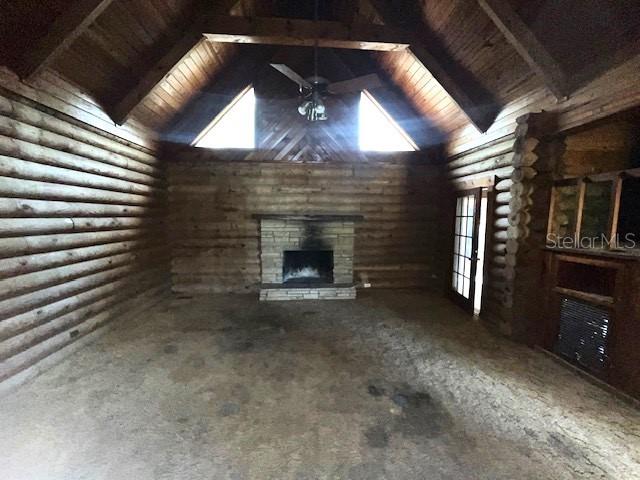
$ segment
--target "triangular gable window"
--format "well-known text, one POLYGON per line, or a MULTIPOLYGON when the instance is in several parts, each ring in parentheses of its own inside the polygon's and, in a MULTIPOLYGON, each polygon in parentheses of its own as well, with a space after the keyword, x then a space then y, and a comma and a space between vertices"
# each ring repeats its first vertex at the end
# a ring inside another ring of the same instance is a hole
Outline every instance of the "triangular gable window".
POLYGON ((201 132, 192 144, 197 147, 217 149, 226 149, 233 148, 250 149, 255 148, 255 96, 253 86, 248 86, 226 107, 222 110, 208 126, 201 132))
POLYGON ((367 151, 416 151, 418 148, 414 141, 408 135, 393 119, 373 97, 368 91, 362 90, 359 107, 359 144, 360 150, 367 151))

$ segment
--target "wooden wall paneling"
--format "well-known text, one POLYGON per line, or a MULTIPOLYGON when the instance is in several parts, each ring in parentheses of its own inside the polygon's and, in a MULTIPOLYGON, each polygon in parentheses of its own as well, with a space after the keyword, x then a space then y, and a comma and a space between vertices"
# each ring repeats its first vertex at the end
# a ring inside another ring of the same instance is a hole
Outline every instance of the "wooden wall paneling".
POLYGON ((395 160, 377 162, 347 161, 336 163, 291 163, 285 159, 281 161, 224 161, 216 151, 197 152, 199 161, 189 160, 189 150, 169 154, 170 209, 173 285, 174 291, 187 294, 220 291, 255 291, 259 282, 258 241, 258 225, 251 215, 256 213, 356 213, 365 215, 365 221, 357 228, 356 251, 356 275, 364 276, 377 287, 433 286, 435 275, 441 282, 442 276, 437 241, 433 236, 438 230, 435 226, 440 212, 436 205, 440 187, 438 167, 395 160))
POLYGON ((19 81, 17 77, 8 70, 0 67, 0 79, 3 83, 0 87, 0 94, 6 98, 16 95, 47 108, 50 115, 62 118, 68 122, 91 127, 96 131, 100 131, 117 139, 121 139, 129 145, 149 149, 154 148, 155 136, 151 131, 137 123, 133 122, 121 128, 115 126, 106 113, 94 103, 87 100, 81 90, 74 85, 62 79, 53 72, 42 74, 34 80, 34 87, 19 81))
POLYGON ((481 317, 492 323, 504 333, 510 333, 512 298, 508 278, 513 278, 513 269, 507 258, 507 248, 509 216, 512 211, 512 189, 513 183, 511 179, 514 169, 512 165, 516 147, 516 136, 507 136, 489 145, 452 158, 448 162, 449 175, 457 189, 464 190, 480 187, 491 188, 490 203, 491 210, 488 215, 485 256, 486 274, 484 282, 481 317))
POLYGON ((158 162, 150 151, 123 141, 116 137, 112 137, 87 129, 77 129, 78 124, 69 122, 68 117, 57 115, 54 111, 35 108, 32 102, 16 100, 16 96, 2 96, 0 100, 0 112, 4 117, 2 121, 2 133, 8 136, 21 135, 23 139, 34 138, 38 133, 32 129, 38 127, 47 131, 47 140, 44 145, 66 151, 76 151, 88 157, 128 168, 146 174, 152 173, 158 162), (86 140, 84 146, 77 142, 86 140), (105 153, 105 150, 118 154, 105 153))
POLYGON ((565 102, 557 103, 553 96, 544 88, 537 88, 505 106, 490 129, 481 136, 470 126, 463 127, 452 133, 448 151, 453 155, 472 149, 514 132, 516 127, 516 118, 530 112, 548 111, 557 113, 557 125, 553 128, 557 131, 564 131, 611 115, 618 112, 640 105, 640 87, 636 79, 636 72, 640 66, 640 54, 622 65, 610 71, 576 91, 565 102))
POLYGON ((586 127, 580 131, 568 133, 564 141, 565 149, 560 162, 559 175, 575 177, 627 169, 631 167, 632 158, 634 150, 640 142, 638 138, 639 127, 623 119, 610 121, 599 125, 586 127))
POLYGON ((116 318, 128 319, 163 299, 168 289, 169 249, 163 238, 166 207, 166 185, 162 165, 153 152, 87 126, 27 99, 2 92, 0 96, 0 361, 0 380, 3 389, 27 379, 70 351, 73 344, 102 330, 116 318))
POLYGON ((485 291, 483 295, 483 317, 492 321, 501 332, 526 342, 535 322, 535 315, 530 311, 531 293, 537 290, 541 275, 542 262, 540 249, 545 243, 548 206, 553 167, 557 150, 537 151, 540 137, 553 130, 554 115, 532 114, 519 117, 516 133, 452 158, 448 164, 450 175, 461 189, 482 184, 482 176, 493 184, 492 219, 487 231, 487 258, 488 266, 485 291))

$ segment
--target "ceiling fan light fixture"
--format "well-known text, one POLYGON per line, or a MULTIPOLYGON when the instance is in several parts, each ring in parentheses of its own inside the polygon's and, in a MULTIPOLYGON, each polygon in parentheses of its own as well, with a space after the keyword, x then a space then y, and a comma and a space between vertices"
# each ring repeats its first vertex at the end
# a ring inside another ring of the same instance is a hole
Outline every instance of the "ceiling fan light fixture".
POLYGON ((301 103, 298 108, 298 113, 299 111, 300 115, 306 116, 307 115, 307 111, 309 108, 311 104, 311 102, 309 101, 305 101, 301 103))
POLYGON ((323 102, 319 99, 314 99, 310 100, 306 100, 299 105, 298 109, 299 113, 307 118, 307 120, 314 122, 315 121, 323 121, 328 119, 328 116, 326 114, 326 108, 323 102))

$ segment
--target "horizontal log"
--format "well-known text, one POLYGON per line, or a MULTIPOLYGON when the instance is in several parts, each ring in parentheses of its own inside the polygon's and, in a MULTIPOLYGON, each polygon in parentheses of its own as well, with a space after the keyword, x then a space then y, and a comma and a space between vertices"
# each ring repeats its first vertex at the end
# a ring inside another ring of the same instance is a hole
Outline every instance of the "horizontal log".
POLYGON ((506 218, 502 217, 503 218, 496 218, 493 224, 495 228, 506 229, 510 225, 509 220, 510 219, 506 218))
POLYGON ((515 138, 510 137, 484 148, 480 149, 467 154, 461 155, 454 157, 448 161, 447 166, 451 170, 476 163, 488 159, 509 153, 514 151, 515 143, 515 138))
POLYGON ((124 127, 116 127, 103 110, 94 103, 80 98, 76 87, 66 82, 54 73, 47 71, 32 81, 36 84, 40 84, 41 88, 36 87, 20 81, 11 71, 4 67, 0 67, 0 82, 3 87, 0 91, 2 96, 44 111, 53 116, 61 119, 76 126, 82 131, 89 130, 104 135, 106 131, 111 139, 136 148, 142 145, 140 149, 149 153, 155 148, 155 140, 147 129, 142 129, 138 126, 128 125, 124 127), (52 81, 47 82, 42 80, 45 73, 48 78, 54 78, 64 86, 55 85, 52 81))
MULTIPOLYGON (((303 181, 298 185, 283 185, 276 182, 267 182, 263 180, 254 182, 238 181, 221 182, 213 185, 185 184, 173 184, 168 188, 172 197, 180 198, 190 194, 197 195, 227 194, 244 195, 277 195, 304 194, 308 195, 339 194, 351 197, 374 194, 378 195, 403 196, 412 195, 427 198, 438 198, 438 190, 432 191, 425 191, 421 185, 409 184, 404 185, 384 183, 380 183, 373 185, 361 181, 348 183, 344 182, 333 182, 329 184, 321 182, 308 183, 303 181)), ((425 177, 422 181, 426 184, 429 180, 425 177)))
POLYGON ((129 217, 113 217, 91 218, 75 217, 73 218, 11 218, 3 219, 0 223, 0 237, 27 236, 48 234, 87 232, 115 230, 124 230, 140 228, 157 227, 163 223, 163 218, 129 217))
POLYGON ((116 309, 106 311, 92 317, 80 325, 76 325, 73 329, 76 334, 72 335, 66 331, 61 332, 54 336, 19 354, 12 357, 4 362, 0 371, 0 382, 16 374, 42 360, 53 353, 99 328, 124 314, 132 318, 136 315, 161 301, 165 286, 159 286, 149 291, 147 295, 140 295, 122 304, 116 309))
POLYGON ((22 256, 0 259, 0 279, 8 278, 13 276, 20 275, 41 270, 50 269, 79 262, 115 255, 153 246, 158 246, 161 239, 157 237, 153 237, 145 238, 143 237, 132 241, 107 244, 57 251, 33 254, 29 254, 22 256))
POLYGON ((494 190, 501 192, 505 191, 509 191, 512 185, 513 185, 513 182, 510 178, 508 179, 501 180, 495 184, 494 190))
POLYGON ((503 217, 507 217, 511 212, 511 208, 509 204, 504 205, 499 205, 495 208, 494 213, 495 216, 503 217))
POLYGON ((510 191, 508 192, 504 192, 498 193, 495 197, 495 202, 498 204, 508 204, 510 203, 512 199, 512 195, 510 191))
POLYGON ((494 243, 491 247, 491 248, 494 253, 504 255, 506 252, 506 243, 494 243))
POLYGON ((68 329, 91 317, 111 308, 116 307, 120 304, 151 288, 167 284, 166 279, 158 276, 152 277, 146 271, 141 275, 134 275, 119 283, 120 289, 111 291, 110 295, 104 295, 100 298, 77 308, 67 313, 45 320, 40 316, 37 323, 12 336, 6 336, 6 332, 2 332, 6 338, 0 342, 0 362, 43 341, 57 333, 68 329))
MULTIPOLYGON (((105 169, 108 165, 129 171, 134 178, 151 184, 158 183, 161 175, 161 170, 150 165, 102 148, 93 146, 78 140, 32 126, 22 122, 2 116, 0 116, 0 135, 4 137, 19 140, 29 144, 33 144, 84 158, 86 162, 99 162, 105 169)), ((7 147, 6 139, 0 143, 7 147)), ((117 173, 121 170, 113 170, 117 173)))
POLYGON ((490 268, 489 269, 489 275, 494 278, 500 279, 504 279, 506 275, 505 270, 504 268, 494 267, 490 268))
POLYGON ((495 178, 502 179, 510 177, 513 171, 512 165, 507 167, 503 167, 495 170, 468 175, 452 179, 452 180, 457 188, 466 188, 487 187, 493 185, 495 178))
POLYGON ((151 173, 159 163, 158 159, 151 154, 112 139, 107 136, 99 134, 83 128, 52 115, 15 100, 0 95, 0 114, 32 126, 47 130, 77 141, 112 152, 137 161, 148 164, 150 168, 143 173, 151 173))
POLYGON ((108 190, 116 192, 133 193, 146 196, 163 196, 165 192, 163 190, 132 182, 68 169, 26 161, 17 158, 0 155, 0 176, 47 182, 63 185, 71 185, 108 190))
POLYGON ((61 285, 57 285, 15 297, 0 301, 0 325, 2 325, 1 321, 16 315, 91 289, 96 287, 116 280, 144 268, 151 266, 156 266, 166 261, 165 259, 161 259, 148 265, 143 264, 127 265, 99 272, 79 278, 70 281, 61 285))
POLYGON ((494 242, 506 242, 508 235, 506 230, 497 230, 495 231, 494 231, 492 236, 494 242))
POLYGON ((83 202, 77 203, 64 201, 42 200, 23 198, 0 198, 0 218, 28 218, 51 217, 73 217, 77 218, 88 217, 160 217, 165 214, 163 209, 146 206, 115 205, 83 202))
POLYGON ((85 233, 69 233, 45 235, 41 235, 26 237, 16 237, 0 239, 0 257, 5 258, 33 254, 50 251, 65 250, 73 248, 101 245, 139 238, 148 237, 151 233, 138 229, 85 233))
POLYGON ((506 264, 505 259, 505 257, 501 255, 492 255, 490 261, 490 263, 498 266, 503 266, 506 264))
POLYGON ((511 179, 513 180, 514 184, 517 183, 532 179, 537 175, 537 171, 531 167, 519 167, 515 168, 511 175, 511 179))
POLYGON ((76 201, 94 203, 106 203, 126 205, 151 205, 158 202, 157 198, 136 194, 129 194, 94 188, 73 186, 30 180, 23 180, 17 181, 13 178, 0 176, 0 196, 19 198, 25 198, 51 200, 61 200, 76 201))
POLYGON ((450 170, 449 175, 450 178, 456 178, 496 170, 513 165, 514 153, 512 152, 479 161, 475 163, 450 170))
POLYGON ((0 280, 0 301, 5 299, 19 296, 49 287, 66 283, 81 277, 125 265, 140 263, 145 263, 151 259, 161 258, 166 251, 166 247, 151 247, 102 258, 83 261, 47 270, 28 273, 6 279, 0 280))
MULTIPOLYGON (((257 232, 258 222, 252 218, 247 218, 244 211, 233 211, 229 208, 222 207, 218 210, 202 208, 194 205, 191 211, 186 205, 179 210, 171 210, 167 218, 167 222, 172 225, 172 229, 178 232, 184 228, 190 228, 195 225, 203 225, 203 229, 216 230, 224 227, 217 228, 215 224, 229 222, 239 231, 245 231, 252 235, 257 232)), ((443 210, 434 205, 425 206, 421 205, 416 206, 408 205, 394 211, 388 208, 371 208, 361 213, 365 219, 359 225, 367 229, 374 228, 378 225, 384 225, 395 222, 404 223, 419 223, 431 225, 441 224, 442 220, 443 210)), ((351 210, 344 209, 344 213, 355 213, 351 210)), ((319 208, 315 212, 326 214, 326 210, 322 212, 319 208)), ((312 213, 311 209, 304 213, 312 213)))
POLYGON ((173 293, 178 296, 188 296, 210 294, 233 293, 257 293, 259 290, 259 284, 247 285, 239 283, 237 284, 227 284, 223 285, 215 284, 189 283, 180 283, 172 282, 171 288, 173 293))
POLYGON ((167 167, 168 177, 172 179, 172 184, 200 184, 213 173, 219 178, 233 182, 243 182, 260 183, 264 181, 273 183, 273 179, 286 177, 290 180, 285 183, 281 182, 280 185, 287 185, 304 180, 308 182, 320 181, 324 178, 333 178, 337 181, 352 182, 366 179, 375 183, 376 180, 385 180, 391 182, 410 182, 412 178, 407 178, 408 173, 413 177, 427 177, 444 176, 444 168, 418 168, 406 165, 356 166, 352 163, 346 164, 324 163, 313 164, 313 168, 309 169, 309 164, 297 164, 291 163, 275 164, 268 166, 264 162, 257 164, 231 164, 214 165, 200 162, 185 164, 168 163, 167 167), (192 175, 201 175, 199 178, 192 175), (237 175, 233 174, 237 169, 237 175))
POLYGON ((128 292, 129 286, 138 283, 143 283, 149 279, 153 279, 165 284, 168 280, 167 269, 162 265, 155 268, 142 269, 120 277, 110 282, 98 284, 94 287, 82 292, 65 297, 56 301, 8 318, 0 322, 0 341, 6 340, 35 328, 57 318, 77 311, 83 307, 115 294, 128 292))
POLYGON ((384 175, 401 177, 403 172, 410 171, 416 174, 429 174, 441 170, 442 166, 405 162, 389 161, 389 155, 382 154, 379 163, 361 163, 361 159, 358 155, 347 163, 294 163, 290 162, 272 163, 264 161, 246 162, 221 162, 219 156, 226 151, 188 147, 176 155, 165 155, 166 158, 173 160, 167 165, 169 176, 175 176, 185 172, 197 170, 202 171, 215 171, 223 175, 231 173, 236 167, 241 175, 255 176, 257 174, 272 175, 276 172, 280 172, 284 175, 298 175, 302 172, 307 172, 311 176, 331 174, 336 177, 351 176, 366 178, 384 175))

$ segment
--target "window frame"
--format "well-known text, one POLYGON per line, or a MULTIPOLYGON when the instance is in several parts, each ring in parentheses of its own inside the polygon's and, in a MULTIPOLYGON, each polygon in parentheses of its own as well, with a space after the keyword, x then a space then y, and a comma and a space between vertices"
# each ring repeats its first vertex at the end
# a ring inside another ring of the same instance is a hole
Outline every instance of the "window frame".
MULTIPOLYGON (((190 144, 192 147, 224 150, 226 148, 198 147, 198 143, 200 143, 236 105, 241 101, 248 92, 254 88, 253 84, 249 84, 228 103, 214 118, 196 137, 190 144)), ((256 141, 256 137, 255 126, 254 129, 254 134, 253 149, 255 149, 256 141)), ((245 147, 234 147, 239 149, 248 149, 245 147)), ((254 112, 254 126, 256 121, 255 116, 255 109, 254 112)), ((233 147, 226 147, 229 148, 235 148, 233 147)), ((255 97, 255 90, 254 95, 255 97)))
MULTIPOLYGON (((585 206, 587 183, 598 183, 611 182, 611 188, 609 196, 609 209, 607 223, 607 234, 611 240, 616 238, 618 233, 617 229, 620 212, 620 206, 624 179, 630 177, 640 177, 640 168, 633 168, 624 170, 574 177, 566 177, 552 183, 547 223, 547 247, 550 243, 549 238, 558 234, 555 228, 555 220, 558 208, 557 201, 557 189, 574 184, 578 189, 576 202, 576 221, 573 233, 575 238, 580 239, 582 232, 582 225, 585 206)), ((620 251, 608 245, 604 250, 613 251, 620 251)), ((580 247, 576 249, 589 250, 589 248, 580 247)))
POLYGON ((358 105, 358 145, 359 151, 366 152, 381 152, 381 153, 420 151, 419 147, 411 137, 397 122, 375 98, 368 90, 364 89, 361 92, 360 101, 358 105), (362 102, 362 96, 365 96, 379 111, 396 131, 407 143, 413 150, 377 150, 363 149, 361 145, 361 120, 360 115, 361 111, 360 102, 362 102))

